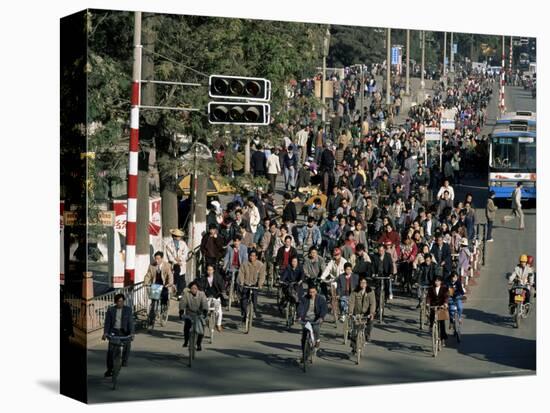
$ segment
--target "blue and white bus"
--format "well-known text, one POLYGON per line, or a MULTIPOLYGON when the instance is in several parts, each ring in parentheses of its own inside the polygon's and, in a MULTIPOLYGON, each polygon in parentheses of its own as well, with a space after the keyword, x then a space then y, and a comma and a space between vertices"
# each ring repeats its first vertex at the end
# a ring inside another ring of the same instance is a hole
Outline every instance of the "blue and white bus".
POLYGON ((512 124, 516 124, 518 125, 525 124, 529 126, 536 126, 536 113, 529 111, 517 111, 515 112, 508 112, 504 114, 501 118, 497 119, 496 123, 497 125, 508 124, 506 125, 512 124))
POLYGON ((523 119, 512 118, 509 123, 497 123, 491 137, 489 145, 489 189, 494 191, 497 199, 510 199, 513 191, 519 181, 523 183, 522 196, 526 199, 536 199, 536 124, 532 125, 526 124, 527 120, 523 119))

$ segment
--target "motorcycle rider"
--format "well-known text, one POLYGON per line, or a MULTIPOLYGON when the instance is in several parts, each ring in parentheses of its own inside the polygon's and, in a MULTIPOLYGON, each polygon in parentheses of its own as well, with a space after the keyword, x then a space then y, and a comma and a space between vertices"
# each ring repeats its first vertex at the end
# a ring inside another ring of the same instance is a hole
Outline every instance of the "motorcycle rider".
MULTIPOLYGON (((528 304, 530 301, 531 289, 534 280, 534 276, 532 268, 528 263, 528 257, 526 254, 522 254, 519 258, 519 263, 511 274, 508 279, 509 284, 511 285, 515 282, 520 286, 526 288, 525 300, 525 304, 528 304)), ((514 288, 509 289, 509 306, 512 314, 514 303, 514 288)))

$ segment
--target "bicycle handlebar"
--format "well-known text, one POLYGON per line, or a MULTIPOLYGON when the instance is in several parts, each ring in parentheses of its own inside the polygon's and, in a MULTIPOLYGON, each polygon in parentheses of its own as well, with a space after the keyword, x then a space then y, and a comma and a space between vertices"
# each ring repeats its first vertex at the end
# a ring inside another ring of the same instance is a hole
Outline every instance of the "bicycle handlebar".
POLYGON ((107 340, 110 341, 114 341, 123 342, 132 341, 132 335, 122 336, 118 336, 111 334, 107 335, 106 336, 107 340))

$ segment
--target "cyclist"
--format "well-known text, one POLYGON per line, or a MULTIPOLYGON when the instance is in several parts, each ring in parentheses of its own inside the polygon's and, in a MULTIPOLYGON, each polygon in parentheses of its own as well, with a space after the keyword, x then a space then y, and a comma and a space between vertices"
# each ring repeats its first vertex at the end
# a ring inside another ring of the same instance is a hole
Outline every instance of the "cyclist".
MULTIPOLYGON (((115 306, 110 306, 105 315, 103 336, 102 334, 102 340, 106 340, 107 336, 111 335, 120 336, 125 336, 130 335, 133 337, 135 333, 134 324, 134 319, 131 308, 125 305, 125 296, 122 294, 116 294, 114 298, 115 306)), ((112 346, 109 344, 107 355, 107 370, 104 375, 106 378, 112 376, 113 364, 113 355, 112 346)), ((124 347, 122 361, 122 366, 127 367, 129 355, 131 348, 130 342, 125 342, 124 347)))
MULTIPOLYGON (((458 272, 452 270, 450 280, 447 285, 449 292, 449 300, 450 304, 455 303, 457 308, 457 312, 459 323, 462 323, 462 319, 463 307, 462 298, 465 294, 464 289, 460 280, 458 272)), ((451 320, 452 318, 452 314, 450 314, 451 320)))
POLYGON ((297 304, 301 295, 301 283, 304 278, 304 272, 302 268, 299 264, 297 257, 292 257, 290 264, 281 275, 281 282, 287 284, 283 286, 283 294, 282 299, 280 305, 280 309, 284 307, 287 300, 294 299, 297 304))
POLYGON ((186 261, 189 254, 189 249, 186 243, 182 238, 184 236, 184 232, 177 228, 170 230, 171 238, 167 237, 163 239, 164 249, 168 263, 170 264, 177 290, 176 292, 178 299, 180 299, 186 283, 186 261))
MULTIPOLYGON (((377 276, 389 277, 393 271, 393 263, 390 254, 386 252, 386 248, 384 244, 380 244, 378 247, 377 252, 371 257, 373 274, 377 276)), ((391 284, 389 278, 388 280, 384 280, 385 284, 385 290, 391 295, 391 284)))
POLYGON ((309 216, 307 220, 307 224, 300 229, 298 233, 298 240, 300 245, 302 245, 304 252, 308 250, 313 246, 320 247, 322 240, 321 233, 317 225, 314 217, 309 216))
POLYGON ((145 286, 149 286, 152 284, 159 284, 164 286, 161 295, 161 304, 167 304, 169 297, 169 293, 174 287, 174 282, 173 275, 170 264, 163 260, 164 255, 162 251, 157 251, 154 255, 154 264, 149 266, 143 282, 145 286))
POLYGON ((231 283, 236 277, 240 267, 245 264, 248 260, 248 250, 246 246, 242 243, 242 236, 237 234, 233 236, 232 244, 227 247, 223 265, 223 270, 225 271, 225 275, 227 283, 227 290, 229 295, 229 288, 231 283))
MULTIPOLYGON (((428 305, 433 306, 440 306, 444 308, 448 308, 448 289, 443 285, 441 276, 436 276, 433 283, 432 287, 428 291, 426 300, 428 305)), ((445 326, 445 320, 439 320, 439 325, 441 342, 442 346, 445 346, 445 342, 448 338, 445 326)), ((435 318, 435 311, 433 308, 430 312, 430 330, 432 326, 435 318)))
POLYGON ((200 332, 197 337, 197 351, 201 351, 202 349, 201 345, 204 334, 204 319, 208 312, 209 307, 207 298, 204 292, 199 290, 199 286, 197 281, 193 281, 189 284, 187 292, 186 290, 180 302, 180 317, 185 313, 184 324, 184 342, 183 347, 187 347, 189 341, 190 331, 192 323, 191 318, 196 316, 196 322, 201 323, 197 330, 200 332))
POLYGON ((309 280, 318 279, 324 271, 325 267, 325 260, 318 256, 318 251, 317 247, 313 246, 309 250, 309 254, 304 260, 303 269, 305 278, 309 280))
POLYGON ((204 292, 207 298, 209 308, 213 308, 217 315, 216 324, 215 328, 218 332, 222 332, 222 319, 223 315, 222 310, 222 301, 223 297, 222 293, 224 289, 223 280, 219 273, 215 272, 214 266, 208 263, 207 267, 207 271, 206 275, 200 277, 198 280, 200 290, 204 292))
POLYGON ((333 258, 326 266, 321 276, 321 279, 324 283, 322 288, 325 290, 323 292, 326 298, 327 294, 328 296, 327 285, 325 284, 333 284, 334 287, 336 287, 336 280, 338 276, 344 272, 344 265, 348 262, 342 256, 341 249, 337 247, 333 252, 333 258))
POLYGON ((356 251, 355 253, 356 257, 355 264, 353 268, 353 272, 359 275, 359 277, 366 277, 371 275, 372 271, 372 263, 367 251, 364 243, 358 243, 356 247, 356 251))
POLYGON ((348 304, 351 293, 355 290, 359 282, 359 276, 352 272, 352 264, 347 261, 344 265, 344 273, 340 274, 337 280, 337 293, 339 298, 340 310, 340 321, 343 322, 345 321, 345 317, 348 312, 348 304))
POLYGON ((418 304, 416 308, 420 308, 421 303, 422 291, 422 287, 432 285, 434 280, 438 273, 438 269, 435 263, 434 263, 432 255, 429 253, 425 253, 423 256, 424 262, 418 266, 417 274, 418 292, 418 304))
MULTIPOLYGON (((258 260, 257 259, 257 254, 256 250, 250 250, 248 253, 248 261, 243 264, 240 268, 238 278, 238 284, 241 290, 241 313, 243 325, 245 322, 249 303, 247 297, 248 287, 253 286, 262 287, 265 280, 265 276, 266 272, 265 268, 265 264, 258 260)), ((251 292, 255 317, 261 320, 261 316, 257 311, 257 295, 255 290, 250 290, 251 292)))
POLYGON ((278 266, 280 275, 282 274, 291 261, 291 259, 298 256, 297 250, 292 245, 292 238, 290 235, 286 235, 284 239, 284 244, 278 249, 276 257, 276 262, 278 266))
MULTIPOLYGON (((312 325, 315 341, 315 346, 318 350, 320 346, 320 325, 328 312, 328 307, 325 298, 319 294, 315 285, 311 284, 308 287, 308 293, 301 298, 297 311, 298 317, 301 321, 309 321, 313 323, 312 325)), ((307 338, 307 331, 305 327, 302 331, 301 346, 302 352, 304 348, 305 342, 307 338)))
MULTIPOLYGON (((367 319, 365 335, 366 342, 370 342, 371 338, 370 338, 373 326, 373 322, 376 309, 376 297, 373 289, 371 289, 366 278, 361 278, 358 285, 350 296, 349 303, 349 315, 363 315, 367 319)), ((351 343, 352 349, 354 349, 354 345, 355 337, 351 337, 351 343)))
MULTIPOLYGON (((519 263, 511 274, 508 279, 510 285, 515 282, 526 289, 525 300, 525 304, 528 304, 530 300, 531 286, 533 286, 534 276, 532 268, 528 263, 528 257, 526 254, 522 254, 519 258, 519 263)), ((509 293, 509 303, 510 313, 512 314, 513 310, 514 300, 514 290, 510 288, 509 293)))

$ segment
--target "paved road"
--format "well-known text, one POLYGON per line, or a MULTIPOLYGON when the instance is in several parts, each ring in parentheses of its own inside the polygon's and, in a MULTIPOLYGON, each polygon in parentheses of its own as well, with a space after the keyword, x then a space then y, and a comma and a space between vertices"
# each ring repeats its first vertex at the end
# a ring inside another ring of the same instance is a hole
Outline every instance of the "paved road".
MULTIPOLYGON (((316 364, 304 375, 297 362, 300 353, 298 327, 288 333, 283 327, 282 319, 274 312, 273 298, 265 295, 260 296, 260 310, 264 316, 263 321, 258 321, 248 336, 238 330, 238 311, 235 307, 225 318, 225 331, 217 336, 211 346, 205 338, 204 351, 200 353, 192 369, 186 366, 186 350, 182 349, 182 328, 174 311, 167 326, 151 334, 139 333, 134 343, 129 367, 122 371, 119 391, 110 391, 109 382, 102 377, 104 370, 105 345, 94 346, 88 350, 89 402, 106 402, 141 399, 200 396, 272 391, 317 389, 359 385, 398 383, 533 374, 536 368, 535 313, 515 330, 507 313, 507 294, 505 274, 513 269, 519 254, 523 252, 535 254, 535 209, 526 211, 526 231, 519 231, 513 228, 513 223, 497 227, 494 232, 495 243, 488 244, 486 264, 474 286, 470 286, 468 299, 465 305, 464 338, 459 346, 452 338, 437 358, 431 356, 431 339, 427 332, 419 331, 417 323, 419 313, 414 308, 415 300, 408 298, 395 298, 383 325, 377 324, 363 364, 357 366, 348 357, 350 349, 343 345, 340 323, 335 330, 333 322, 324 323, 322 330, 322 350, 316 364)), ((527 109, 522 89, 508 88, 507 103, 508 110, 527 109)), ((481 216, 484 191, 480 190, 479 194, 474 194, 481 216)), ((499 218, 507 211, 498 211, 499 218)))

